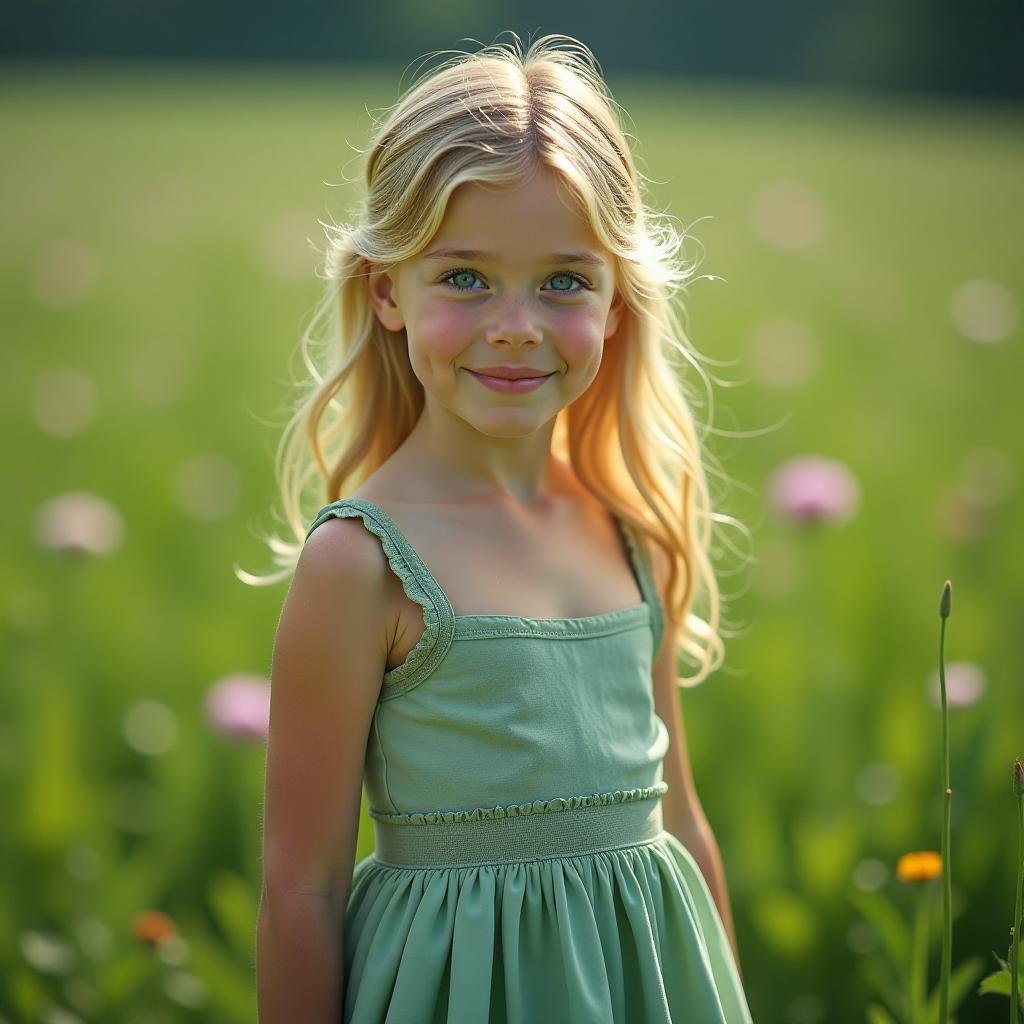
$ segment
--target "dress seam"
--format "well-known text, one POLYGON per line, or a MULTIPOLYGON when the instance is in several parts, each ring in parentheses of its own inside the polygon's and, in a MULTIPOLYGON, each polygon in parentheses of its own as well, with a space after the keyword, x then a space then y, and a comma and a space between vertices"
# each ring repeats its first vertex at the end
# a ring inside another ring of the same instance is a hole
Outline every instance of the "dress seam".
POLYGON ((591 850, 580 854, 553 854, 515 858, 503 858, 492 860, 476 861, 451 865, 447 864, 427 865, 409 865, 395 864, 379 858, 375 851, 371 856, 375 864, 394 870, 407 871, 449 871, 487 866, 501 866, 557 860, 562 861, 581 859, 620 850, 640 848, 663 842, 667 833, 664 829, 657 836, 639 841, 631 841, 591 850))
POLYGON ((460 630, 457 619, 455 641, 463 640, 467 641, 503 637, 513 637, 549 639, 582 640, 594 639, 642 627, 648 628, 651 620, 646 616, 635 620, 610 624, 602 628, 585 632, 574 632, 563 630, 542 630, 523 626, 504 628, 490 628, 486 627, 466 628, 464 632, 460 630))

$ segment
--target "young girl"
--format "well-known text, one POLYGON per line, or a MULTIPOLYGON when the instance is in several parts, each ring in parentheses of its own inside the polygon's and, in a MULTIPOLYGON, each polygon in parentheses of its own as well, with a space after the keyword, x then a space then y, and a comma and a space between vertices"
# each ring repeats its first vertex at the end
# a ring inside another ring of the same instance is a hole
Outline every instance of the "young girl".
POLYGON ((688 271, 677 262, 680 238, 651 213, 611 98, 589 49, 565 36, 544 36, 525 52, 499 43, 449 60, 405 93, 379 127, 365 160, 366 200, 353 227, 330 226, 324 313, 334 314, 329 362, 286 431, 280 479, 297 544, 275 546, 294 575, 275 640, 264 824, 264 881, 258 931, 257 982, 262 1024, 416 1022, 547 1024, 749 1024, 719 856, 688 766, 676 685, 700 684, 721 661, 717 593, 708 554, 711 515, 698 436, 678 378, 687 349, 669 299, 688 271), (374 853, 354 864, 363 783, 376 838, 374 853), (328 502, 311 521, 301 512, 301 489, 319 472, 328 502), (676 679, 680 650, 698 664, 694 677, 676 679), (702 589, 710 600, 709 622, 690 612, 702 589), (316 467, 301 469, 308 439, 316 467))

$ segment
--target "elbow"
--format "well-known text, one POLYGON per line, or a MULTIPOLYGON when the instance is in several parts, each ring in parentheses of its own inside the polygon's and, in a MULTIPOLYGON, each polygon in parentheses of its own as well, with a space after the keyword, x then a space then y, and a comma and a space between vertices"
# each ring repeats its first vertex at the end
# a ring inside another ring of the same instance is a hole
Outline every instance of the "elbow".
POLYGON ((259 1024, 289 1024, 297 1020, 314 1024, 334 1024, 339 1019, 343 990, 343 951, 341 937, 319 896, 265 886, 262 893, 257 922, 256 980, 259 1024))
POLYGON ((264 880, 259 905, 259 917, 269 925, 278 925, 287 926, 297 918, 305 919, 311 914, 316 914, 329 924, 333 921, 332 902, 328 891, 312 882, 303 883, 292 880, 276 882, 264 880))

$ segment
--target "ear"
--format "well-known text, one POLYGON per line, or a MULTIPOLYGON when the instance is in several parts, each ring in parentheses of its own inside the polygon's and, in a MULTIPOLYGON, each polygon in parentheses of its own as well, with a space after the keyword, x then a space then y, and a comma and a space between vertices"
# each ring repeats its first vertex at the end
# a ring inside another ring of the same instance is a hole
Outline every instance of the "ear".
POLYGON ((379 265, 367 261, 365 265, 368 292, 377 317, 383 326, 389 330, 395 332, 402 330, 405 325, 404 317, 398 304, 393 277, 388 273, 380 269, 379 265))
POLYGON ((619 290, 616 288, 608 313, 604 333, 604 339, 607 340, 617 332, 623 315, 625 310, 625 302, 619 290))

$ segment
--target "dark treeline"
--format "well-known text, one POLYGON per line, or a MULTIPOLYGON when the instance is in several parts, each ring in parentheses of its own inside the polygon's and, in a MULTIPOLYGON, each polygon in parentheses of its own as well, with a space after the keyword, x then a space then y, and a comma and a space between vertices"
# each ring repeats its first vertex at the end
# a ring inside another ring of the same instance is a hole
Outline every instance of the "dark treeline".
POLYGON ((405 63, 432 50, 476 47, 463 38, 489 43, 509 28, 525 40, 553 31, 579 37, 595 51, 606 73, 640 71, 810 81, 857 88, 1019 98, 1024 92, 1024 1, 1010 0, 739 0, 732 2, 651 0, 554 4, 549 0, 393 0, 350 2, 255 0, 224 3, 196 0, 140 5, 132 0, 106 0, 102 3, 7 0, 0 52, 6 60, 36 57, 124 57, 405 63))

